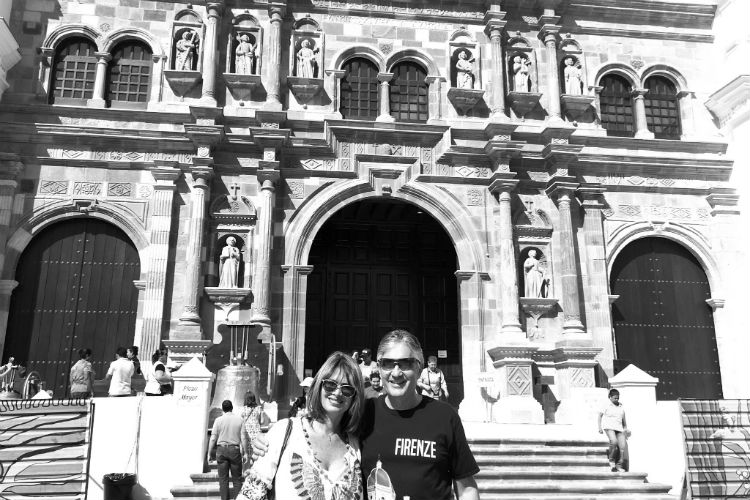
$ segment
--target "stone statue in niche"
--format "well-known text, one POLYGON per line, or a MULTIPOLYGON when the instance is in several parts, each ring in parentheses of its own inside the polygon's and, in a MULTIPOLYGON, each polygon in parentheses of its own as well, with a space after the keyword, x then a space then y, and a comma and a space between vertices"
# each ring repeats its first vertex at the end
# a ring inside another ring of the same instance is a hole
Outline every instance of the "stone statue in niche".
POLYGON ((525 291, 524 296, 528 298, 543 298, 547 296, 547 280, 545 276, 544 270, 537 256, 537 250, 532 249, 528 251, 528 256, 523 265, 524 271, 524 275, 525 291))
POLYGON ((517 92, 530 92, 530 84, 529 67, 532 63, 524 57, 518 55, 513 58, 514 85, 513 89, 517 92))
POLYGON ((198 36, 196 32, 192 30, 188 30, 182 33, 182 37, 176 42, 175 70, 189 71, 194 70, 195 58, 197 47, 199 43, 198 36))
POLYGON ((317 71, 317 64, 316 55, 319 50, 318 48, 311 48, 311 42, 307 39, 301 40, 301 47, 296 55, 297 61, 296 76, 303 78, 315 78, 317 71))
POLYGON ((242 33, 236 38, 239 42, 235 51, 235 74, 252 75, 255 71, 255 59, 256 61, 255 46, 250 41, 250 36, 246 33, 242 33))
POLYGON ((564 71, 565 89, 565 94, 572 95, 582 95, 582 72, 580 63, 572 57, 567 57, 564 61, 565 67, 564 71))
POLYGON ((222 250, 220 258, 220 275, 219 288, 238 288, 238 279, 239 267, 241 256, 240 250, 236 247, 237 241, 235 237, 231 236, 226 239, 226 245, 222 250))
POLYGON ((459 52, 455 67, 456 69, 456 86, 459 88, 472 89, 474 84, 473 65, 474 59, 466 49, 459 52))

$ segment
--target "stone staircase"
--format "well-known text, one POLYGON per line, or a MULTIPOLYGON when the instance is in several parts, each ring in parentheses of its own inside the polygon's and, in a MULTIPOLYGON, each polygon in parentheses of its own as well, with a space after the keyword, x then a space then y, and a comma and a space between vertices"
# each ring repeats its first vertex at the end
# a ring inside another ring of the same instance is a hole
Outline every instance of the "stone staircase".
MULTIPOLYGON (((534 432, 521 432, 522 437, 502 437, 494 438, 478 437, 476 433, 469 433, 469 443, 481 470, 477 477, 481 500, 676 500, 677 497, 669 495, 670 485, 647 482, 647 474, 638 472, 614 473, 610 471, 606 455, 607 446, 602 438, 598 440, 566 437, 558 438, 549 435, 556 434, 554 426, 539 426, 546 436, 537 438, 527 437, 534 432)), ((193 485, 177 486, 170 490, 175 499, 186 500, 219 500, 218 478, 215 462, 208 473, 191 474, 193 485)))
POLYGON ((637 500, 676 500, 666 493, 671 489, 669 485, 648 483, 645 473, 634 472, 614 473, 610 471, 606 455, 606 445, 601 441, 589 441, 577 439, 507 438, 476 438, 469 438, 470 445, 481 471, 476 477, 482 500, 637 500))

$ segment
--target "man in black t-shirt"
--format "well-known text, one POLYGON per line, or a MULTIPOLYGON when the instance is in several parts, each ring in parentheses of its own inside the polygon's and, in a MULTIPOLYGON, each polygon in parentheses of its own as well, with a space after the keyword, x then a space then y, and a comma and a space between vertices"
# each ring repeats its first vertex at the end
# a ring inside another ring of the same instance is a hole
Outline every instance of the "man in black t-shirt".
POLYGON ((379 460, 389 476, 398 500, 407 495, 412 500, 451 500, 454 480, 459 500, 479 500, 475 476, 479 469, 469 448, 461 421, 455 410, 446 403, 417 394, 417 382, 424 360, 421 347, 415 336, 403 330, 395 330, 386 335, 381 341, 377 351, 378 364, 385 391, 385 397, 367 400, 361 440, 363 476, 367 477, 379 460))

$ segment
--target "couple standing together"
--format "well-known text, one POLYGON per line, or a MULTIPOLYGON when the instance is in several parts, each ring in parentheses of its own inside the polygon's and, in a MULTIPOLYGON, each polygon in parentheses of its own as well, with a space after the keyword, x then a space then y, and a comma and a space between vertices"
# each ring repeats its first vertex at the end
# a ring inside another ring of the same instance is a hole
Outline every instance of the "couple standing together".
POLYGON ((358 367, 349 355, 337 351, 329 357, 315 376, 307 401, 307 415, 279 421, 269 432, 267 442, 262 437, 254 442, 254 452, 261 456, 252 467, 238 497, 244 500, 261 500, 272 490, 277 500, 358 500, 365 498, 372 500, 452 500, 454 482, 459 500, 479 500, 475 476, 479 469, 469 448, 461 421, 455 410, 446 403, 423 396, 417 392, 418 380, 425 360, 418 339, 405 330, 393 330, 382 339, 377 350, 377 360, 385 391, 385 397, 365 400, 362 376, 358 367))

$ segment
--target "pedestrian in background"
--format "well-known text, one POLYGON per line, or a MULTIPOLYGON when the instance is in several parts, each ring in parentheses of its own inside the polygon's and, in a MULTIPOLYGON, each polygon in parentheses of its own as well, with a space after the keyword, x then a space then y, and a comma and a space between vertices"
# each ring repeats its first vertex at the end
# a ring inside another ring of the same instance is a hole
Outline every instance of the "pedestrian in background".
POLYGON ((366 389, 370 384, 370 376, 372 372, 378 370, 377 363, 372 360, 372 353, 369 348, 365 348, 361 350, 361 362, 359 363, 359 367, 362 374, 363 379, 366 389))
POLYGON ((244 407, 241 416, 243 423, 241 434, 243 455, 242 459, 243 465, 243 476, 252 464, 251 457, 249 451, 251 450, 250 443, 262 431, 261 427, 263 412, 263 405, 258 403, 256 396, 252 391, 247 391, 244 402, 244 407))
POLYGON ((625 464, 627 457, 627 438, 630 432, 627 428, 625 413, 622 405, 619 401, 619 392, 616 388, 609 391, 609 402, 599 413, 598 419, 599 433, 605 433, 609 441, 608 456, 610 468, 612 472, 626 472, 625 464))
POLYGON ((115 355, 116 359, 112 362, 104 380, 110 382, 108 394, 112 397, 131 396, 131 381, 134 370, 134 365, 127 357, 127 350, 123 347, 118 347, 115 355))
POLYGON ((379 371, 373 371, 370 376, 370 385, 365 388, 365 399, 377 398, 383 394, 383 389, 381 377, 379 371))
POLYGON ((140 361, 138 357, 139 349, 137 346, 132 346, 127 349, 127 358, 133 363, 135 371, 134 372, 135 375, 142 375, 141 365, 140 367, 140 361))
POLYGON ((293 402, 290 409, 289 413, 289 417, 294 417, 305 412, 306 408, 307 393, 313 382, 313 377, 307 377, 299 384, 302 389, 302 395, 296 398, 293 402))
POLYGON ((422 370, 418 383, 419 386, 422 390, 422 395, 439 400, 445 400, 448 396, 447 386, 443 372, 437 368, 437 358, 434 356, 428 356, 428 366, 422 370))
POLYGON ((83 348, 78 350, 79 359, 71 369, 70 376, 70 396, 74 399, 83 399, 92 397, 93 393, 93 389, 94 373, 90 359, 92 354, 91 348, 83 348))
POLYGON ((221 500, 229 500, 229 476, 231 471, 233 487, 233 499, 239 493, 242 482, 242 465, 241 432, 243 422, 241 417, 233 413, 233 403, 229 400, 223 400, 222 405, 223 415, 217 418, 214 423, 208 448, 207 462, 211 462, 215 456, 219 479, 219 487, 221 500))

